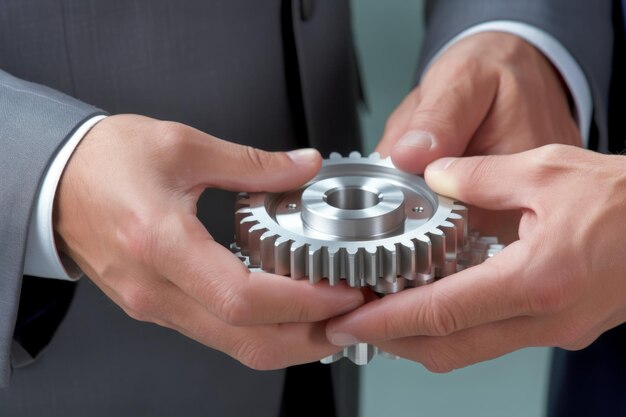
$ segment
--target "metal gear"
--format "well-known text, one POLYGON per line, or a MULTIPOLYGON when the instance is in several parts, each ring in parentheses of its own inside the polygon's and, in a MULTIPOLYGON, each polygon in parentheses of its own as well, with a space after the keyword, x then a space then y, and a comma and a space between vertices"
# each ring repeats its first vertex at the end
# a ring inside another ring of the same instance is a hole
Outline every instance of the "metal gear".
MULTIPOLYGON (((335 152, 326 160, 317 176, 301 188, 283 193, 264 193, 240 194, 236 203, 235 222, 235 242, 231 249, 251 268, 299 279, 307 277, 312 284, 326 277, 333 286, 343 279, 352 287, 368 287, 380 294, 387 294, 426 284, 483 261, 503 248, 495 238, 483 238, 467 232, 467 209, 448 198, 434 193, 421 177, 397 170, 389 158, 383 159, 376 152, 364 158, 357 152, 353 152, 346 158, 335 152)), ((328 364, 345 356, 357 364, 367 364, 379 349, 361 342, 321 361, 328 364)))

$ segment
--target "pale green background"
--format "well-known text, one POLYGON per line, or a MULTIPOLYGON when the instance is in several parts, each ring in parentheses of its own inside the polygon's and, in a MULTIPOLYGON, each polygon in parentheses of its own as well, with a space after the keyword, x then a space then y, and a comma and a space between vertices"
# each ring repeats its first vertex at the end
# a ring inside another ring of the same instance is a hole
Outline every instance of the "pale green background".
MULTIPOLYGON (((550 352, 546 349, 526 349, 495 360, 443 375, 432 374, 419 365, 406 361, 393 361, 378 357, 364 369, 364 375, 361 385, 361 417, 395 417, 412 416, 445 417, 542 417, 545 402, 550 352)), ((422 2, 417 0, 352 0, 354 29, 368 103, 368 111, 362 114, 362 124, 368 152, 372 150, 380 137, 387 117, 410 89, 414 79, 422 30, 422 2)))

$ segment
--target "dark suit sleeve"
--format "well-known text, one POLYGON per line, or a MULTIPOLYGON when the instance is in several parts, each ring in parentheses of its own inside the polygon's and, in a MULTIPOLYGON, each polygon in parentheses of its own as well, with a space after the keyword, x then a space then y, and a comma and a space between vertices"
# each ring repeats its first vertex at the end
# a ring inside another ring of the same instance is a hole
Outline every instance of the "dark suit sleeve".
POLYGON ((11 346, 20 298, 25 250, 31 211, 38 192, 39 184, 49 163, 57 151, 78 127, 86 120, 104 112, 47 87, 20 80, 0 70, 0 388, 8 385, 11 366, 11 346))
POLYGON ((421 70, 447 42, 464 30, 481 23, 497 20, 510 20, 529 24, 552 35, 569 51, 581 67, 587 78, 593 94, 595 138, 593 130, 590 144, 595 140, 604 150, 608 141, 607 114, 613 45, 612 0, 426 0, 426 33, 420 66, 421 70))

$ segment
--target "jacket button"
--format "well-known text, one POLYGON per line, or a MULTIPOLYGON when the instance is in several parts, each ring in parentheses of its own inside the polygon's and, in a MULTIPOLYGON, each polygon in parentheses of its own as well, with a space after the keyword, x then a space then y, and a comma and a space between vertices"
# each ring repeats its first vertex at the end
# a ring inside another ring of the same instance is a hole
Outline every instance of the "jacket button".
POLYGON ((300 0, 301 19, 304 21, 307 21, 311 19, 313 15, 314 11, 315 4, 315 0, 300 0))

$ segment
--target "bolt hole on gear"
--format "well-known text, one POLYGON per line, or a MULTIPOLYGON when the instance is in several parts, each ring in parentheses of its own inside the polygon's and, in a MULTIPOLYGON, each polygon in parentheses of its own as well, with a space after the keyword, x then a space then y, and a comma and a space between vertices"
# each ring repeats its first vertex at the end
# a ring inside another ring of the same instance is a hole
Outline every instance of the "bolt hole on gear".
MULTIPOLYGON (((301 188, 282 193, 254 193, 238 195, 235 210, 235 241, 230 248, 252 270, 260 270, 316 283, 325 278, 332 286, 344 279, 350 287, 366 287, 381 295, 395 293, 405 289, 425 285, 486 260, 504 248, 495 237, 482 237, 475 233, 468 233, 467 208, 446 197, 433 193, 422 177, 396 170, 389 158, 381 158, 377 152, 363 158, 359 152, 352 152, 347 158, 335 152, 325 159, 318 175, 301 188)), ((365 365, 377 354, 391 356, 368 344, 358 343, 322 360, 323 363, 331 363, 345 357, 360 365, 365 365)))

